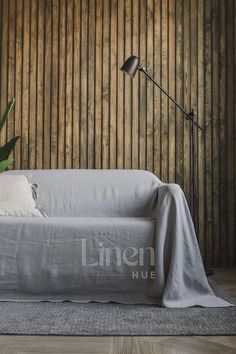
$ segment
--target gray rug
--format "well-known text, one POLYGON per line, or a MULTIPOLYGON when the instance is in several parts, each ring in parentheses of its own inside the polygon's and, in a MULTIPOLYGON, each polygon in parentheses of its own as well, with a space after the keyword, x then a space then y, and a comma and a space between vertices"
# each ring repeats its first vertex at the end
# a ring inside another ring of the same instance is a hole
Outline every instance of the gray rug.
MULTIPOLYGON (((90 303, 88 304, 77 304, 68 302, 58 303, 47 302, 35 303, 20 303, 4 302, 0 304, 0 334, 45 335, 82 335, 86 336, 121 335, 125 336, 134 335, 186 335, 236 335, 236 307, 226 308, 199 308, 177 309, 167 309, 146 305, 123 305, 111 303, 107 304, 90 303)), ((236 305, 236 301, 217 288, 214 284, 211 284, 217 294, 232 302, 236 305)))

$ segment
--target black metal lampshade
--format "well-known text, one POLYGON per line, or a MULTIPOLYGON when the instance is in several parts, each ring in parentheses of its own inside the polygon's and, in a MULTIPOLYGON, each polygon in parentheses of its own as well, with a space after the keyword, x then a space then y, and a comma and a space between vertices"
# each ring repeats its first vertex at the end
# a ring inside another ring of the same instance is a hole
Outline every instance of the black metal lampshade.
POLYGON ((121 68, 122 71, 126 74, 132 77, 134 77, 139 66, 139 58, 136 56, 130 56, 125 62, 121 68))

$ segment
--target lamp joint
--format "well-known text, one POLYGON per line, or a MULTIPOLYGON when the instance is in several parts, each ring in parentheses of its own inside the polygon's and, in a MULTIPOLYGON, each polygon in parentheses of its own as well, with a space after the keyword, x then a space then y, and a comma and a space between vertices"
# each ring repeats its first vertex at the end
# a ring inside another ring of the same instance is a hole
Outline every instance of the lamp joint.
POLYGON ((139 65, 138 70, 145 72, 146 70, 146 68, 142 66, 140 66, 139 65))
POLYGON ((189 120, 193 120, 194 118, 194 110, 193 109, 187 114, 186 119, 189 120))

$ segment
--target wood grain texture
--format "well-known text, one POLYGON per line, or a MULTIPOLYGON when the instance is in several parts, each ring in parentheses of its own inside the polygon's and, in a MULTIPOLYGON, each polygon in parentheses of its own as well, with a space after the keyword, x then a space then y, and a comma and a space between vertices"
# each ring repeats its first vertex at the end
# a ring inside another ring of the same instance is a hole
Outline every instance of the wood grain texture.
MULTIPOLYGON (((139 108, 140 106, 139 123, 140 130, 139 139, 139 152, 140 150, 139 159, 140 157, 139 164, 139 169, 146 169, 146 138, 147 116, 147 80, 145 76, 140 74, 139 97, 139 108)), ((139 56, 140 54, 141 65, 145 65, 147 61, 146 51, 147 45, 146 47, 147 24, 147 4, 146 0, 140 0, 140 36, 139 40, 140 50, 139 56)), ((127 80, 127 78, 124 79, 127 80)))
POLYGON ((205 192, 206 218, 206 233, 207 237, 205 238, 206 256, 207 262, 212 263, 212 247, 213 249, 212 240, 213 235, 212 228, 213 224, 212 215, 212 194, 213 188, 212 181, 212 119, 212 72, 213 68, 212 63, 212 0, 204 3, 205 23, 205 27, 204 50, 205 60, 204 64, 205 72, 205 99, 204 103, 205 107, 205 133, 206 137, 205 144, 205 187, 206 185, 205 192))
POLYGON ((13 335, 9 336, 3 335, 0 338, 0 346, 1 354, 191 354, 235 354, 236 336, 209 336, 183 337, 165 336, 161 337, 155 336, 141 336, 131 337, 127 336, 107 337, 76 337, 44 336, 17 336, 13 335))
MULTIPOLYGON (((183 88, 184 92, 183 103, 185 110, 188 111, 191 104, 191 97, 192 89, 194 85, 191 85, 192 75, 192 65, 194 64, 193 60, 191 44, 193 43, 194 37, 191 38, 191 28, 193 24, 191 20, 191 0, 183 1, 183 13, 184 15, 183 32, 184 33, 183 42, 184 62, 183 67, 183 88)), ((191 154, 187 153, 191 150, 190 133, 190 127, 189 122, 185 120, 184 123, 184 140, 183 144, 184 148, 183 167, 184 190, 185 190, 188 197, 190 196, 190 185, 189 172, 190 166, 191 154)), ((196 20, 197 16, 194 16, 194 20, 196 20)))
POLYGON ((26 0, 0 0, 0 112, 2 113, 10 97, 16 96, 16 106, 1 136, 1 144, 14 135, 20 135, 21 139, 14 152, 15 163, 14 168, 125 168, 148 169, 166 182, 177 182, 183 187, 186 197, 190 201, 190 135, 189 122, 185 121, 180 111, 140 72, 133 80, 124 76, 119 69, 127 57, 132 54, 140 56, 141 62, 164 88, 188 111, 193 106, 198 121, 205 129, 205 134, 197 133, 198 158, 196 163, 198 212, 196 223, 198 239, 203 258, 209 265, 224 266, 236 264, 236 220, 235 216, 236 186, 236 150, 235 146, 236 128, 236 83, 236 2, 231 0, 26 0))
MULTIPOLYGON (((200 248, 202 254, 204 259, 206 259, 206 255, 205 238, 206 237, 205 230, 206 225, 205 220, 205 134, 198 134, 198 157, 197 166, 198 188, 198 237, 200 248)), ((201 126, 205 127, 205 109, 204 105, 205 85, 205 76, 204 63, 205 59, 204 54, 204 0, 199 0, 198 3, 198 43, 198 78, 197 82, 198 100, 198 121, 201 126)))

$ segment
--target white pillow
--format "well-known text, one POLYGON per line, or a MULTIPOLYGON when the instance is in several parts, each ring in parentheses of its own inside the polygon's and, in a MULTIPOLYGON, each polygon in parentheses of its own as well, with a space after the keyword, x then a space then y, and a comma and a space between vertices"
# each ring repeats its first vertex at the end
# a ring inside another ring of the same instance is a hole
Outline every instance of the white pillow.
POLYGON ((5 173, 0 173, 0 216, 6 216, 29 217, 41 217, 45 216, 39 209, 37 205, 36 206, 37 195, 36 191, 37 185, 32 183, 30 177, 25 175, 13 175, 5 173))

